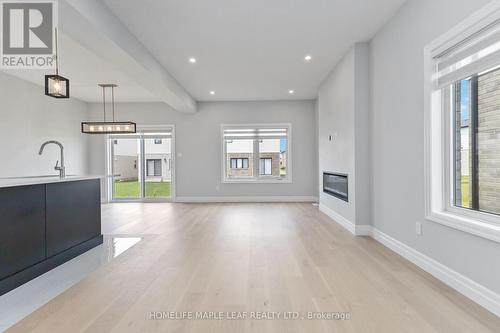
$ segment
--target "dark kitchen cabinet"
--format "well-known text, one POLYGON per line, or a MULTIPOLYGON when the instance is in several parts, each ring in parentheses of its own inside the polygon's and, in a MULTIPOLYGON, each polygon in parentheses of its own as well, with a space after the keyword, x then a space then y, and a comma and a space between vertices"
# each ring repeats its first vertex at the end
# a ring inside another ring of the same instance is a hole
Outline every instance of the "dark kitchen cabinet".
POLYGON ((101 223, 100 218, 101 214, 100 201, 100 180, 90 180, 47 184, 46 196, 47 242, 47 257, 50 257, 97 236, 101 235, 101 223))
POLYGON ((0 280, 6 277, 44 260, 45 256, 45 185, 31 185, 29 186, 24 186, 4 188, 0 189, 0 280))
POLYGON ((63 180, 55 182, 37 185, 26 185, 7 187, 0 187, 0 295, 4 294, 54 268, 103 243, 103 238, 101 231, 100 179, 89 178, 84 180, 63 180))

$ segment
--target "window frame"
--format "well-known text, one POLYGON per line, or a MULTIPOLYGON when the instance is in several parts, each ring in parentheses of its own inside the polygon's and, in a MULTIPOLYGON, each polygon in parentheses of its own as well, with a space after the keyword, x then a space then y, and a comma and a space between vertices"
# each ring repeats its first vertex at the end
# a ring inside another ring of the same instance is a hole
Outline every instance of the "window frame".
POLYGON ((453 102, 451 89, 443 88, 439 89, 434 86, 433 80, 435 73, 434 61, 433 57, 473 35, 491 24, 500 18, 500 3, 490 3, 445 34, 426 46, 424 50, 424 67, 425 71, 424 92, 424 138, 425 142, 424 155, 424 173, 425 219, 452 228, 494 241, 500 242, 500 215, 454 206, 454 145, 453 134, 454 128, 451 105, 453 102))
POLYGON ((221 184, 226 184, 237 183, 241 184, 248 183, 260 183, 265 184, 269 183, 276 184, 288 184, 293 183, 292 174, 292 151, 293 147, 292 142, 292 123, 253 123, 251 124, 220 124, 220 131, 221 157, 221 184), (226 146, 224 138, 224 129, 247 129, 249 128, 266 129, 283 128, 287 128, 287 141, 286 150, 287 172, 285 177, 275 177, 267 175, 260 175, 259 167, 260 159, 258 139, 254 139, 254 148, 253 167, 254 171, 252 177, 236 179, 234 178, 228 178, 226 174, 228 160, 226 152, 226 146))

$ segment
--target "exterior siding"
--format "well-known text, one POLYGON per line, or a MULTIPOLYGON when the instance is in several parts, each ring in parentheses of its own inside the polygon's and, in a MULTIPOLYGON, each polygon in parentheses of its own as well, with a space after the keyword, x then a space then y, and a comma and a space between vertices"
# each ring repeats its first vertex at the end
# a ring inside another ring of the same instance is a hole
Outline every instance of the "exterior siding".
POLYGON ((138 180, 138 169, 137 156, 127 156, 122 155, 114 157, 114 167, 116 175, 115 179, 125 181, 134 180, 138 180))
POLYGON ((479 117, 478 130, 478 144, 479 164, 478 168, 479 188, 479 206, 481 210, 500 213, 500 130, 500 70, 497 70, 479 77, 479 98, 478 113, 479 117))
POLYGON ((251 153, 228 153, 227 156, 227 160, 228 172, 227 174, 229 178, 233 178, 252 177, 253 175, 253 154, 251 153), (248 168, 231 168, 231 159, 233 158, 247 158, 248 160, 248 168))
MULTIPOLYGON (((253 177, 253 166, 254 162, 252 153, 227 153, 227 163, 226 161, 228 167, 227 174, 229 178, 234 178, 253 177), (231 158, 248 158, 248 168, 231 168, 231 158)), ((280 152, 274 153, 260 153, 260 158, 272 158, 272 174, 269 176, 276 177, 280 177, 280 152)))
POLYGON ((272 177, 279 177, 280 175, 280 153, 261 153, 260 156, 260 158, 271 158, 272 160, 272 177))

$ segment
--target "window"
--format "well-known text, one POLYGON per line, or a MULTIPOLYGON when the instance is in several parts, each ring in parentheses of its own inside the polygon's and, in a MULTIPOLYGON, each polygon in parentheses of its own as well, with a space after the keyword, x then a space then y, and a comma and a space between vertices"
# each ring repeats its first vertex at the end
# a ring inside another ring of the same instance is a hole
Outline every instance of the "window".
POLYGON ((260 175, 272 175, 272 158, 260 158, 260 175))
POLYGON ((248 158, 232 158, 230 159, 231 163, 231 168, 234 169, 248 169, 249 165, 249 161, 248 158))
POLYGON ((480 73, 475 73, 470 77, 453 83, 452 90, 453 101, 452 106, 454 130, 454 150, 453 166, 454 174, 453 190, 455 206, 489 213, 500 214, 500 70, 496 69, 480 73))
POLYGON ((162 175, 162 160, 160 159, 147 159, 146 162, 146 176, 149 177, 161 177, 162 175))
POLYGON ((478 13, 476 23, 468 27, 459 26, 453 31, 463 31, 458 35, 447 34, 445 43, 442 38, 426 48, 427 60, 433 69, 426 74, 429 84, 429 108, 426 114, 426 128, 427 132, 426 157, 426 214, 429 219, 458 229, 491 239, 500 241, 500 151, 500 5, 497 11, 482 17, 478 13))
POLYGON ((162 144, 162 139, 154 139, 154 144, 162 144))
POLYGON ((234 125, 222 125, 223 139, 223 178, 225 182, 240 181, 263 182, 272 182, 276 181, 283 182, 291 182, 290 169, 288 162, 290 147, 290 125, 256 125, 252 126, 234 125))

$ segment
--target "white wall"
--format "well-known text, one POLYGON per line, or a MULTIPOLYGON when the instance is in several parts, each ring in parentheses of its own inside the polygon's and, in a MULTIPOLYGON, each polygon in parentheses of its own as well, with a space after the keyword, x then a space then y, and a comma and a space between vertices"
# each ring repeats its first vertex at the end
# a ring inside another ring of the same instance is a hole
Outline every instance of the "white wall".
MULTIPOLYGON (((65 147, 66 174, 86 174, 88 170, 88 137, 81 133, 80 122, 87 118, 87 104, 76 99, 58 100, 44 95, 44 88, 0 71, 0 138, 2 153, 2 160, 0 164, 0 177, 58 174, 53 168, 60 155, 58 146, 52 145, 47 146, 42 156, 37 155, 42 142, 53 139, 60 141, 65 147)), ((45 79, 40 74, 40 80, 45 79)))
POLYGON ((355 117, 354 121, 355 137, 355 179, 356 225, 367 225, 371 224, 371 164, 370 133, 371 128, 370 95, 370 48, 368 43, 357 43, 355 46, 355 96, 355 117))
MULTIPOLYGON (((160 103, 133 103, 117 104, 116 111, 117 119, 136 121, 140 125, 174 124, 176 135, 176 196, 186 198, 192 197, 287 196, 304 196, 313 197, 317 196, 317 167, 315 113, 314 101, 275 101, 273 102, 225 102, 199 103, 197 113, 189 114, 177 112, 160 103), (272 123, 292 123, 292 132, 293 184, 221 184, 221 127, 223 123, 227 124, 272 123)), ((91 172, 99 174, 105 174, 105 145, 102 137, 92 137, 92 151, 91 172)), ((101 105, 92 103, 90 107, 93 119, 100 119, 102 115, 101 105)))
POLYGON ((357 43, 344 57, 337 65, 321 85, 318 98, 319 136, 319 164, 320 204, 340 215, 351 223, 363 225, 370 223, 369 172, 369 151, 368 147, 369 131, 369 79, 368 75, 369 53, 369 46, 364 43, 357 43), (322 171, 344 173, 349 175, 349 203, 322 192, 322 171))
POLYGON ((352 223, 355 221, 355 182, 354 175, 355 171, 354 138, 354 102, 355 98, 354 83, 354 76, 355 60, 353 48, 337 65, 320 87, 318 99, 319 133, 319 160, 320 204, 325 206, 339 214, 352 223), (322 192, 322 171, 344 173, 349 175, 349 199, 348 203, 322 192), (331 134, 333 141, 328 141, 331 134))
POLYGON ((372 169, 373 191, 372 196, 374 227, 494 291, 500 294, 500 244, 431 222, 424 220, 424 127, 423 123, 424 101, 424 46, 457 24, 471 13, 487 3, 487 0, 411 0, 401 10, 374 38, 371 44, 372 92, 372 169), (416 221, 423 221, 423 236, 416 235, 415 226, 416 221))

